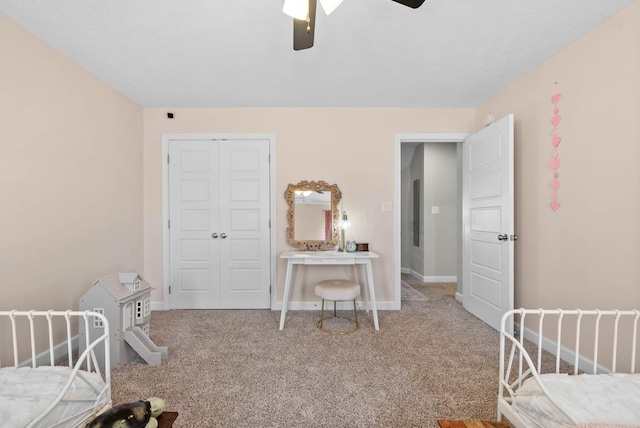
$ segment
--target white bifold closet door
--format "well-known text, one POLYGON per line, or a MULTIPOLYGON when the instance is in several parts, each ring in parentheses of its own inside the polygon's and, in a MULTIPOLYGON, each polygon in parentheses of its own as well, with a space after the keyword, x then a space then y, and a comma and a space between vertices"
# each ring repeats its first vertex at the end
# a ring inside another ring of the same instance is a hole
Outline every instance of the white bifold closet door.
POLYGON ((169 307, 173 309, 253 309, 270 307, 270 292, 269 147, 269 140, 172 140, 169 144, 169 226, 170 282, 169 307))

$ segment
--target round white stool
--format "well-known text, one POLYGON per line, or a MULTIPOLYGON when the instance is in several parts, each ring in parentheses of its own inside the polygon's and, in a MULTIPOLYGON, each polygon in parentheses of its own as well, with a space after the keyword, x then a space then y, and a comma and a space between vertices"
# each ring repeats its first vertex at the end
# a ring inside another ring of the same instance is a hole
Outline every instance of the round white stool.
POLYGON ((360 294, 360 285, 354 281, 346 280, 325 280, 316 284, 314 290, 316 295, 322 298, 321 318, 317 323, 317 327, 321 330, 329 333, 338 334, 347 334, 352 333, 358 330, 360 325, 357 318, 356 299, 360 294), (337 316, 336 305, 336 301, 347 301, 349 300, 353 301, 354 315, 354 319, 340 316, 337 316), (353 328, 344 331, 340 330, 334 330, 328 329, 323 326, 325 320, 331 319, 341 319, 346 320, 354 324, 353 328), (326 299, 334 302, 334 306, 333 317, 327 318, 324 317, 324 303, 326 299))

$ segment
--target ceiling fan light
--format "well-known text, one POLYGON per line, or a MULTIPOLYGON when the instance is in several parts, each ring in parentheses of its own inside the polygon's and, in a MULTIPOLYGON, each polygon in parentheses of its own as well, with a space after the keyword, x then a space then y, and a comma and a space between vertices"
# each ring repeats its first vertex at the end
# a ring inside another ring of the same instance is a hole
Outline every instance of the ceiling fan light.
POLYGON ((301 20, 306 20, 308 15, 309 9, 309 5, 308 0, 284 0, 283 10, 284 13, 296 19, 301 20))
POLYGON ((323 9, 327 15, 331 14, 342 2, 344 0, 320 0, 323 9))

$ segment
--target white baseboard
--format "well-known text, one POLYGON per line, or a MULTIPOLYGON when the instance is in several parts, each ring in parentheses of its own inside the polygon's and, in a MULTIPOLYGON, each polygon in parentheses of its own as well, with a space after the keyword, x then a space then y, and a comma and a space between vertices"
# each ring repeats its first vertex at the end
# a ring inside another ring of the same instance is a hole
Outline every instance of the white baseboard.
MULTIPOLYGON (((68 356, 68 343, 66 339, 53 347, 54 361, 64 356, 68 356)), ((50 357, 49 348, 48 348, 37 355, 36 356, 36 366, 49 365, 50 363, 50 357)), ((32 367, 33 363, 32 357, 19 363, 19 367, 32 367)), ((78 343, 79 337, 77 335, 71 338, 71 349, 78 349, 78 343)))
MULTIPOLYGON (((321 301, 313 301, 309 302, 289 302, 289 310, 320 310, 321 306, 321 301)), ((376 304, 378 310, 394 310, 394 302, 388 301, 377 301, 376 304)), ((165 310, 164 303, 160 301, 161 302, 151 302, 151 311, 161 311, 165 310)), ((337 302, 337 308, 348 310, 352 308, 350 302, 337 302)), ((282 310, 282 302, 277 302, 275 307, 272 307, 271 310, 278 311, 282 310)), ((364 309, 363 302, 361 301, 356 301, 356 305, 359 310, 364 309)), ((333 302, 325 302, 325 309, 329 308, 333 308, 333 302)))
MULTIPOLYGON (((560 350, 560 359, 570 364, 575 366, 576 358, 576 353, 572 350, 561 345, 560 350)), ((578 357, 578 368, 588 373, 593 373, 593 361, 580 355, 578 357)), ((541 347, 555 356, 557 356, 557 342, 551 340, 543 336, 541 344, 541 347)), ((540 337, 537 333, 526 327, 523 334, 525 339, 537 345, 538 345, 540 337)), ((598 373, 609 373, 611 370, 599 364, 598 363, 597 370, 598 373)), ((514 328, 517 332, 521 329, 519 324, 514 324, 514 328)), ((530 355, 535 363, 536 360, 536 356, 530 355)))
POLYGON ((408 274, 412 276, 422 282, 457 282, 457 276, 425 276, 418 273, 408 268, 401 268, 401 273, 408 274))
MULTIPOLYGON (((289 310, 321 310, 321 301, 314 301, 312 302, 289 302, 289 310)), ((376 304, 377 310, 394 310, 394 302, 388 301, 377 301, 376 304)), ((348 301, 337 302, 337 309, 342 310, 352 310, 352 303, 348 301)), ((366 302, 356 300, 356 306, 358 310, 364 310, 366 307, 366 302)), ((325 310, 333 308, 333 302, 329 301, 325 301, 325 310)), ((276 307, 271 309, 275 311, 280 311, 282 308, 282 302, 277 302, 276 307)))
POLYGON ((150 305, 151 312, 152 311, 160 311, 165 310, 164 302, 162 301, 152 301, 150 305))

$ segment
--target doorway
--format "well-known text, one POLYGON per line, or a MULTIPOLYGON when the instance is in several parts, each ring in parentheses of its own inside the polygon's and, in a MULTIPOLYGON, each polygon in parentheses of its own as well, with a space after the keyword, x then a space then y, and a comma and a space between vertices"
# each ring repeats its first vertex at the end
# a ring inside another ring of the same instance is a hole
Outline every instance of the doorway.
POLYGON ((456 299, 462 301, 461 275, 462 269, 462 168, 461 150, 465 135, 448 137, 424 135, 400 139, 400 201, 399 205, 400 229, 400 274, 408 274, 422 282, 456 282, 456 299))
POLYGON ((401 309, 401 255, 402 239, 401 218, 402 214, 401 195, 401 147, 403 143, 414 142, 457 143, 460 148, 458 165, 462 164, 461 173, 462 217, 461 226, 461 249, 462 257, 458 257, 457 282, 465 309, 499 331, 502 316, 514 306, 514 254, 516 237, 514 227, 514 114, 509 114, 474 134, 463 135, 457 134, 397 135, 395 149, 396 168, 395 179, 395 203, 397 208, 394 215, 395 227, 395 309, 401 309))

